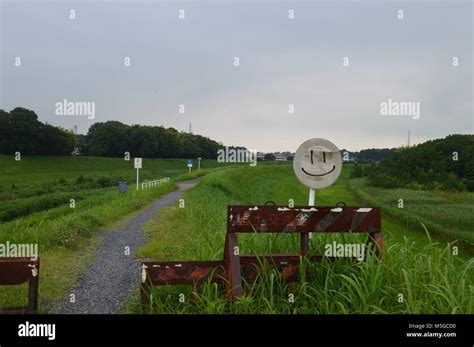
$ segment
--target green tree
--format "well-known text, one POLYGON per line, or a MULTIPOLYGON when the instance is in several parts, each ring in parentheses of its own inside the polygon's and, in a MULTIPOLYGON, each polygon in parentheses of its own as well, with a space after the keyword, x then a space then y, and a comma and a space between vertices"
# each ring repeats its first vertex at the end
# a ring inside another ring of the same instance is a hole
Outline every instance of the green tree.
POLYGON ((64 129, 60 128, 47 124, 43 124, 40 128, 40 144, 41 148, 40 153, 47 155, 69 155, 73 150, 75 146, 75 138, 73 133, 64 129))
POLYGON ((40 129, 41 125, 36 114, 33 111, 23 108, 18 107, 10 111, 10 130, 11 132, 10 139, 13 152, 18 151, 24 154, 41 154, 42 150, 40 140, 40 129))
POLYGON ((275 155, 272 153, 267 153, 264 155, 264 159, 270 161, 274 161, 275 159, 275 155))
POLYGON ((128 126, 118 121, 109 121, 104 123, 96 123, 91 126, 88 133, 88 141, 90 154, 98 156, 103 156, 118 157, 123 156, 125 152, 130 150, 130 146, 127 135, 127 130, 128 126))
POLYGON ((472 189, 471 183, 474 179, 474 135, 456 135, 447 136, 446 138, 433 140, 408 148, 397 149, 386 159, 378 163, 370 172, 368 176, 370 184, 386 187, 407 186, 421 186, 427 189, 438 189, 457 190, 472 189))

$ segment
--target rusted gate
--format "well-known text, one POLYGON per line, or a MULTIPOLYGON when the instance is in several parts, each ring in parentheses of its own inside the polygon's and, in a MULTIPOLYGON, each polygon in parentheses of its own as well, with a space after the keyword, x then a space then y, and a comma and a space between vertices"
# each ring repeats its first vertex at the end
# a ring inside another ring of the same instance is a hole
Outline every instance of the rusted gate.
POLYGON ((16 313, 17 314, 26 313, 30 314, 33 313, 37 313, 38 303, 39 268, 39 258, 33 260, 30 258, 0 258, 0 285, 19 285, 28 282, 28 303, 26 307, 0 307, 0 314, 16 313))
POLYGON ((336 258, 319 255, 309 255, 309 232, 339 233, 343 232, 362 233, 367 233, 369 249, 373 251, 380 257, 383 249, 383 239, 381 233, 381 208, 351 207, 342 206, 318 207, 299 206, 292 208, 286 206, 252 205, 229 205, 227 213, 227 230, 224 248, 224 259, 209 261, 147 261, 142 263, 142 275, 141 296, 143 305, 149 304, 151 285, 172 285, 197 284, 207 281, 226 284, 228 297, 232 300, 242 295, 242 277, 250 284, 257 279, 263 264, 280 270, 285 281, 294 283, 298 278, 298 267, 303 256, 311 261, 320 261, 324 258, 336 258), (246 254, 239 253, 237 233, 300 233, 300 252, 296 254, 270 254, 266 255, 246 254))

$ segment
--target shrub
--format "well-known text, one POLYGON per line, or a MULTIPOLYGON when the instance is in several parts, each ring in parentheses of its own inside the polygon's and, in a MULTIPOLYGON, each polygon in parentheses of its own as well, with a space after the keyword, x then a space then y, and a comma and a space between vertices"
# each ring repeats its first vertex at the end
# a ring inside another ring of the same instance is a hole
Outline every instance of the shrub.
POLYGON ((468 191, 473 192, 474 192, 474 179, 466 179, 468 180, 464 180, 464 184, 466 187, 468 191))
POLYGON ((361 165, 357 163, 355 163, 352 169, 350 174, 350 178, 359 178, 364 176, 364 171, 361 165))
MULTIPOLYGON (((68 204, 71 197, 71 193, 59 192, 61 193, 55 193, 27 198, 7 201, 0 203, 0 221, 4 222, 34 213, 46 210, 68 204)), ((77 201, 84 199, 85 194, 81 193, 75 193, 73 198, 77 201)))
POLYGON ((400 184, 396 178, 387 174, 382 174, 369 176, 369 183, 372 185, 385 188, 393 188, 400 187, 400 184))
POLYGON ((116 180, 112 179, 112 177, 100 177, 95 180, 95 185, 97 188, 101 188, 108 187, 116 185, 116 180))

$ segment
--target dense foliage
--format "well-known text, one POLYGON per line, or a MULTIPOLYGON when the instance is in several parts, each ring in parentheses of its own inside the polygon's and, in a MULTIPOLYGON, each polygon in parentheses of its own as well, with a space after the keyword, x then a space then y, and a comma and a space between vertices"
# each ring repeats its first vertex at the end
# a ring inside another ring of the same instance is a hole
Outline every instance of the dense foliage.
POLYGON ((200 157, 208 159, 216 158, 218 149, 222 147, 222 145, 206 137, 184 132, 179 132, 173 128, 166 128, 159 126, 126 125, 117 121, 110 121, 103 123, 95 123, 90 128, 81 150, 83 154, 98 156, 102 156, 117 157, 124 156, 124 152, 129 152, 134 156, 168 158, 193 158, 200 157))
POLYGON ((0 153, 11 154, 18 152, 22 154, 32 154, 59 155, 70 154, 73 149, 75 144, 74 135, 64 129, 40 122, 35 112, 27 109, 18 107, 8 113, 0 109, 0 153))
POLYGON ((380 149, 370 148, 372 149, 365 149, 360 151, 357 156, 358 160, 358 161, 367 162, 376 162, 388 158, 393 150, 393 149, 384 148, 380 149))
POLYGON ((348 159, 352 159, 360 163, 366 163, 377 162, 381 160, 385 159, 390 156, 390 154, 396 149, 383 148, 379 149, 375 148, 371 148, 369 149, 365 149, 357 152, 353 152, 343 149, 340 151, 342 156, 344 157, 348 154, 348 159))
POLYGON ((265 160, 274 161, 276 157, 275 156, 273 153, 268 153, 264 155, 264 158, 265 160))
POLYGON ((166 128, 159 126, 126 125, 117 121, 108 121, 104 123, 95 123, 90 127, 87 135, 75 135, 70 131, 40 122, 35 112, 22 108, 16 108, 9 112, 0 110, 0 153, 7 154, 12 154, 18 151, 22 154, 45 155, 69 155, 77 145, 82 155, 114 157, 123 157, 125 152, 129 152, 132 157, 165 158, 194 158, 201 157, 207 159, 213 159, 217 157, 217 151, 224 146, 204 136, 183 132, 179 132, 173 128, 166 128))
POLYGON ((392 153, 390 157, 364 170, 357 168, 352 177, 360 177, 361 171, 367 175, 369 183, 374 186, 390 188, 397 187, 404 187, 418 189, 426 189, 465 190, 474 191, 474 135, 451 135, 445 138, 433 140, 411 147, 398 149, 392 153))

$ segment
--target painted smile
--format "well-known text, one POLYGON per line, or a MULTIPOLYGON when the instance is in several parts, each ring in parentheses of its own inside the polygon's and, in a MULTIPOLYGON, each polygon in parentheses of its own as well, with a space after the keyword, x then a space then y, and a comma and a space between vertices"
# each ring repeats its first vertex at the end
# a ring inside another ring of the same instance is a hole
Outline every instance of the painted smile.
POLYGON ((303 167, 302 170, 306 175, 317 177, 319 176, 323 176, 329 174, 335 170, 336 168, 335 164, 334 166, 333 164, 333 168, 329 171, 327 173, 321 174, 311 174, 307 172, 303 167))

